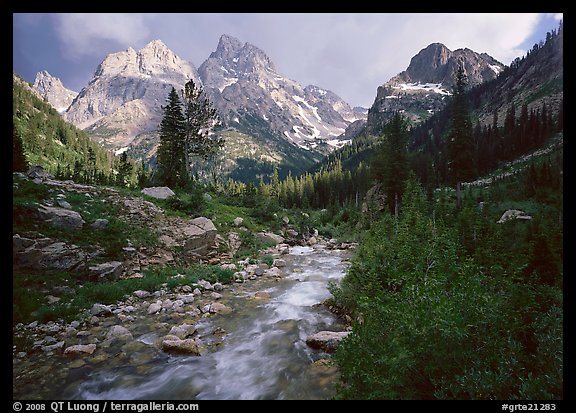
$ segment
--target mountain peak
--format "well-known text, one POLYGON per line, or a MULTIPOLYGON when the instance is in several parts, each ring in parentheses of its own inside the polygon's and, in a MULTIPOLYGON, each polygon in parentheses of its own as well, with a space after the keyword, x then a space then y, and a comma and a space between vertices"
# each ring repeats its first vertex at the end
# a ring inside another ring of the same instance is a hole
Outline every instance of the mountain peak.
POLYGON ((156 39, 151 41, 147 44, 141 49, 140 48, 140 52, 142 52, 146 50, 166 50, 172 52, 169 48, 163 41, 159 39, 156 39))
POLYGON ((59 113, 63 113, 70 105, 77 94, 77 92, 68 89, 64 87, 60 79, 51 75, 48 71, 42 70, 36 74, 36 76, 33 88, 37 90, 43 98, 45 98, 59 113))

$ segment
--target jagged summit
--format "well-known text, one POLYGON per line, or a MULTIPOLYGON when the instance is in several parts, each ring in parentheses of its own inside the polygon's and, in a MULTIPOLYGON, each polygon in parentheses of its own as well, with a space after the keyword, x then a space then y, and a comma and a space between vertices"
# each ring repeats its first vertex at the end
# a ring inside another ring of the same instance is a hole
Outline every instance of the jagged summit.
POLYGON ((44 98, 60 113, 65 112, 72 102, 78 93, 64 87, 60 79, 51 75, 49 72, 44 70, 37 73, 33 86, 40 94, 44 98))

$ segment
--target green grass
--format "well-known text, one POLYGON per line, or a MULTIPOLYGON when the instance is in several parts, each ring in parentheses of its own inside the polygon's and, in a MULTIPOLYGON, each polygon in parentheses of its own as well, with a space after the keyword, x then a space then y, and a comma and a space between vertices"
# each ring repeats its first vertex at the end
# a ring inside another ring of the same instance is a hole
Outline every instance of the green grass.
POLYGON ((145 270, 143 278, 123 279, 111 282, 86 282, 71 273, 50 271, 38 272, 18 272, 14 274, 13 305, 13 324, 21 322, 26 323, 36 320, 43 322, 52 321, 61 319, 68 322, 78 318, 83 310, 91 308, 94 303, 111 304, 123 299, 137 290, 155 291, 165 285, 170 289, 183 285, 191 285, 202 279, 212 282, 231 283, 234 271, 214 266, 195 264, 188 267, 158 267, 145 270), (66 286, 72 288, 75 292, 60 295, 61 300, 54 304, 49 305, 46 300, 44 291, 49 291, 56 286, 66 286))

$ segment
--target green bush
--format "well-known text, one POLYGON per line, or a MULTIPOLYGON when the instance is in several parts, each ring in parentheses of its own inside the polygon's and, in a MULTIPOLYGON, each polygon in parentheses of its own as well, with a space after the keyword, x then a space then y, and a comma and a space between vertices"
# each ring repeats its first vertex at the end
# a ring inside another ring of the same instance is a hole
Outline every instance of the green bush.
MULTIPOLYGON (((514 247, 502 242, 492 247, 490 241, 502 231, 514 231, 515 222, 494 228, 493 218, 484 220, 465 208, 452 221, 429 218, 425 201, 418 188, 410 185, 405 194, 404 205, 399 218, 387 216, 375 224, 361 244, 349 270, 339 287, 331 286, 336 302, 352 311, 357 320, 350 335, 343 342, 335 355, 343 379, 337 398, 358 399, 555 399, 563 398, 562 292, 555 276, 524 278, 519 276, 530 261, 526 254, 516 257, 519 251, 530 251, 530 237, 516 237, 514 247), (513 259, 521 270, 509 268, 505 261, 513 259), (488 258, 492 248, 513 251, 509 254, 500 251, 488 258), (471 254, 482 257, 479 263, 471 254), (477 236, 466 237, 475 231, 477 236)), ((557 259, 552 255, 538 264, 550 270, 557 259)), ((549 274, 537 266, 538 274, 549 274)), ((542 240, 536 236, 535 246, 542 240)))
POLYGON ((274 259, 272 255, 267 254, 263 256, 260 259, 261 262, 266 264, 271 267, 273 265, 274 259))

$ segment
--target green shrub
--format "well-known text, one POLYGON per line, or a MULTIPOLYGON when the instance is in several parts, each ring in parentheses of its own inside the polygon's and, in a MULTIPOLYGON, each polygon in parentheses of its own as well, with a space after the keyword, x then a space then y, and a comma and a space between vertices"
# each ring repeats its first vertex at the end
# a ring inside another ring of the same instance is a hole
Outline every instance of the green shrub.
POLYGON ((272 255, 266 254, 260 258, 260 261, 266 264, 271 267, 273 264, 274 259, 272 255))

